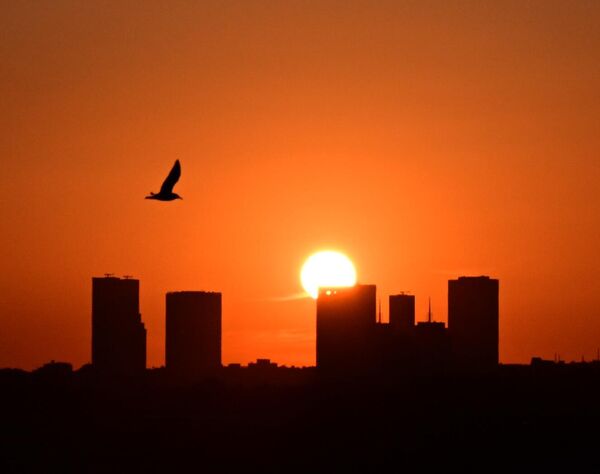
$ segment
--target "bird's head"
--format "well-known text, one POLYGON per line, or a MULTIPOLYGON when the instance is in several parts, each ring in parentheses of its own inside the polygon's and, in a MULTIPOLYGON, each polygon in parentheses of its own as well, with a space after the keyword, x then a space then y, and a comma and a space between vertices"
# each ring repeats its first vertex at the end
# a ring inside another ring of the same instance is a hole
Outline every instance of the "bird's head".
POLYGON ((184 199, 182 197, 175 193, 174 194, 175 198, 178 199, 182 199, 180 200, 184 199))

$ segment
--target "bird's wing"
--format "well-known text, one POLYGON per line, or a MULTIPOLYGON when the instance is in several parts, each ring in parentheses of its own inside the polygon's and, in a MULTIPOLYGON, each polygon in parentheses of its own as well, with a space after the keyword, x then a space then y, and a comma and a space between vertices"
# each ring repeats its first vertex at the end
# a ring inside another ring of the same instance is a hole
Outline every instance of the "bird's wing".
POLYGON ((179 160, 176 160, 174 165, 169 174, 162 184, 160 192, 162 194, 167 193, 171 193, 175 185, 179 179, 181 174, 181 168, 179 160))

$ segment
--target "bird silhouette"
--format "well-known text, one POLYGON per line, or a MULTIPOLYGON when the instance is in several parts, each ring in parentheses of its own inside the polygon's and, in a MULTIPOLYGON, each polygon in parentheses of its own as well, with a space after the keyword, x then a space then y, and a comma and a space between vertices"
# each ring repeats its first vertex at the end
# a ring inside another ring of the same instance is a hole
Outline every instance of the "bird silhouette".
POLYGON ((150 195, 145 197, 145 199, 152 199, 162 201, 171 201, 177 199, 183 199, 177 194, 172 192, 175 185, 179 179, 181 174, 181 168, 179 160, 176 161, 168 175, 164 181, 161 187, 160 192, 156 194, 151 191, 150 195))

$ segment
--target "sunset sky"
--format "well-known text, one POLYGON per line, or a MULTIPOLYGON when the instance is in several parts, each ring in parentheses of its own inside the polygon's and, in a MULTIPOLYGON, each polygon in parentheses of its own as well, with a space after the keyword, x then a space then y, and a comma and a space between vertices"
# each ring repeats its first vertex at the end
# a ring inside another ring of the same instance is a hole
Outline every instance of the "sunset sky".
POLYGON ((243 362, 266 356, 282 364, 315 364, 315 300, 289 298, 302 292, 298 272, 310 253, 323 249, 341 250, 355 262, 359 282, 377 284, 385 312, 388 294, 406 290, 416 295, 418 320, 424 320, 430 295, 434 319, 447 321, 447 280, 462 275, 488 275, 500 279, 500 361, 527 362, 534 355, 552 358, 557 351, 565 360, 595 357, 600 343, 600 4, 596 1, 438 1, 239 1, 201 2, 3 2, 0 6, 0 129, 1 185, 0 367, 34 368, 52 359, 72 362, 76 368, 90 361, 91 319, 91 278, 108 272, 140 278, 141 315, 148 331, 148 367, 164 365, 165 292, 177 290, 210 290, 223 292, 223 363, 243 362), (157 191, 176 158, 182 162, 182 178, 175 189, 184 200, 166 203, 143 200, 148 191, 157 191))

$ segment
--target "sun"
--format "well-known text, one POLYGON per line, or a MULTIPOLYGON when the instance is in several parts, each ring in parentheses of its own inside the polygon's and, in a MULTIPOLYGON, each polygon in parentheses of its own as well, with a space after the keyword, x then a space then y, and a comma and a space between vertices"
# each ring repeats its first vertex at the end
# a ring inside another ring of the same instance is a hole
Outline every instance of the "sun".
POLYGON ((303 288, 312 298, 317 299, 320 287, 346 287, 356 285, 356 272, 353 264, 347 256, 337 251, 326 250, 315 253, 308 258, 302 267, 300 277, 303 288))

